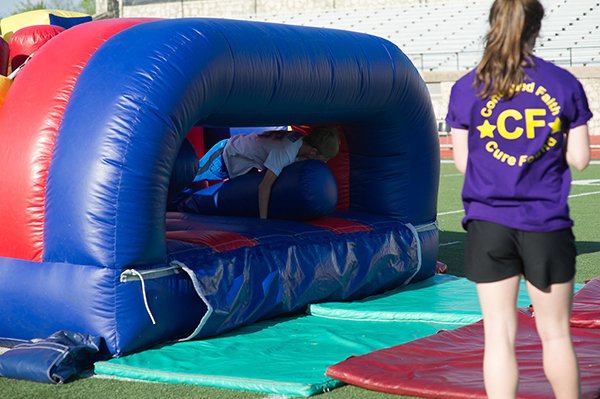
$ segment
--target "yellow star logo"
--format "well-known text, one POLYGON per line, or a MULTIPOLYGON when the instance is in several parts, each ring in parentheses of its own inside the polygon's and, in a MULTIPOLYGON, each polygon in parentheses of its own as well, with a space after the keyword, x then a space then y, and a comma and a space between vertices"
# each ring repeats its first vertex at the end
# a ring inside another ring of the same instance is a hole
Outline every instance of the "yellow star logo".
POLYGON ((555 117, 557 118, 552 122, 548 124, 552 129, 552 135, 561 131, 561 121, 559 117, 555 117))
POLYGON ((486 137, 494 138, 494 137, 493 133, 496 128, 496 126, 489 123, 490 122, 486 119, 483 125, 477 126, 477 128, 480 132, 480 138, 482 139, 486 137))

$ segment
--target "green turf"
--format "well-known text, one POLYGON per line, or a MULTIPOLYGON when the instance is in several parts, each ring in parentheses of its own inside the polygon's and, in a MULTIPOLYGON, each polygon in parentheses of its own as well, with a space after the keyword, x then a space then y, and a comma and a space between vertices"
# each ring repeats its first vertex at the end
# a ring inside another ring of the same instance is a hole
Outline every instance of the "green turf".
MULTIPOLYGON (((63 385, 55 386, 0 378, 0 398, 22 399, 104 399, 117 399, 121 398, 136 399, 158 398, 163 399, 251 399, 258 398, 281 399, 284 397, 238 391, 233 391, 188 385, 183 385, 121 381, 92 378, 84 379, 63 385)), ((600 275, 600 243, 596 226, 600 225, 600 213, 597 209, 600 198, 600 165, 592 164, 583 172, 574 172, 572 180, 599 180, 595 185, 573 185, 572 195, 595 193, 589 195, 570 198, 571 215, 575 222, 574 232, 577 240, 578 256, 578 271, 575 280, 580 283, 600 275)), ((464 232, 459 224, 463 213, 449 213, 461 210, 460 193, 463 179, 450 163, 443 163, 441 169, 439 202, 438 203, 439 221, 441 230, 439 260, 447 264, 451 274, 463 276, 463 268, 464 232)), ((350 386, 346 386, 314 397, 328 399, 408 399, 408 397, 373 392, 350 386)))

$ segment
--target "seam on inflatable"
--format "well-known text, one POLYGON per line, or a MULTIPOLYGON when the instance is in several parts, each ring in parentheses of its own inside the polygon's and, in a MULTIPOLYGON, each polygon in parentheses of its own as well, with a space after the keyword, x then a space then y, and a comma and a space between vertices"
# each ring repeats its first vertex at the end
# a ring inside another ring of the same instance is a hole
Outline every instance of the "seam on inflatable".
POLYGON ((40 349, 45 349, 57 352, 61 356, 56 357, 51 364, 47 366, 47 371, 44 376, 52 383, 56 382, 50 374, 50 370, 52 370, 56 364, 62 361, 69 355, 68 348, 64 345, 56 343, 54 347, 51 343, 42 343, 32 342, 18 345, 11 349, 11 351, 27 351, 33 349, 34 351, 40 349))
POLYGON ((179 339, 178 341, 185 341, 190 340, 197 336, 206 323, 208 319, 213 313, 213 309, 208 301, 201 291, 200 284, 193 270, 192 270, 183 263, 178 261, 171 261, 169 266, 178 266, 187 273, 192 281, 195 290, 198 295, 207 307, 207 311, 201 319, 198 325, 194 331, 187 337, 179 339))
POLYGON ((413 234, 414 238, 416 242, 417 250, 417 259, 418 257, 417 267, 416 271, 402 284, 404 285, 408 285, 419 272, 420 272, 422 264, 422 253, 420 239, 419 234, 416 227, 410 223, 407 223, 406 226, 410 229, 413 234))
POLYGON ((118 212, 121 193, 122 184, 124 167, 126 159, 126 155, 128 152, 131 142, 131 137, 127 135, 127 143, 125 148, 122 153, 122 157, 120 161, 122 166, 119 170, 119 178, 117 186, 117 192, 115 204, 115 218, 113 240, 113 266, 116 266, 117 262, 117 243, 118 221, 120 212, 118 212))
MULTIPOLYGON (((114 313, 111 319, 113 321, 114 341, 114 348, 119 351, 122 349, 120 345, 119 332, 118 325, 119 327, 119 322, 118 317, 119 315, 117 307, 117 296, 119 288, 120 282, 116 280, 112 286, 113 292, 112 296, 113 300, 113 311, 114 313)), ((107 268, 111 272, 113 273, 113 278, 115 272, 113 269, 107 268)))
MULTIPOLYGON (((223 98, 223 103, 225 103, 229 101, 231 97, 231 94, 234 88, 234 83, 235 79, 230 79, 229 89, 228 87, 227 93, 223 98)), ((229 52, 229 56, 231 60, 235 59, 233 50, 230 42, 224 34, 220 32, 221 33, 219 33, 225 43, 227 43, 227 47, 229 52)))

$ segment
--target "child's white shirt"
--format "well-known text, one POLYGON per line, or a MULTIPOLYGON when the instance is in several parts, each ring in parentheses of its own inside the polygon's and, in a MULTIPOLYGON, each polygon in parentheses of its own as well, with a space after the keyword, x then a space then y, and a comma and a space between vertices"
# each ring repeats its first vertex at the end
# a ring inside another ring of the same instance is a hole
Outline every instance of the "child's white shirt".
POLYGON ((295 161, 302 143, 302 136, 295 132, 285 131, 269 131, 269 132, 245 134, 239 134, 234 136, 229 139, 222 154, 230 179, 244 174, 254 168, 261 170, 268 169, 278 176, 282 169, 295 161))

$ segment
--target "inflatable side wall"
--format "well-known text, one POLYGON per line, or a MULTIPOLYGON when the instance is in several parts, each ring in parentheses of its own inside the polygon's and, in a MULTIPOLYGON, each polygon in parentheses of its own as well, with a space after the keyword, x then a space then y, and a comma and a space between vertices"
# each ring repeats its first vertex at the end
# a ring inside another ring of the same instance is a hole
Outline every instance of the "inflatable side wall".
MULTIPOLYGON (((182 338, 194 332, 210 307, 198 294, 194 280, 181 271, 160 282, 155 280, 145 283, 154 296, 142 299, 140 285, 122 282, 124 269, 155 270, 170 266, 165 214, 170 176, 182 142, 192 126, 264 126, 298 124, 339 124, 343 129, 348 147, 347 177, 349 210, 416 225, 435 222, 439 161, 439 149, 434 116, 426 86, 406 56, 390 42, 373 36, 343 31, 251 22, 204 19, 159 20, 125 19, 88 22, 63 32, 37 51, 16 79, 0 111, 0 164, 5 172, 0 179, 0 307, 4 315, 0 322, 0 336, 27 338, 46 336, 61 328, 105 337, 109 350, 118 355, 169 339, 182 338), (164 320, 149 328, 146 299, 153 303, 154 318, 164 320)), ((424 264, 420 277, 431 275, 437 252, 437 231, 421 234, 424 264)))

